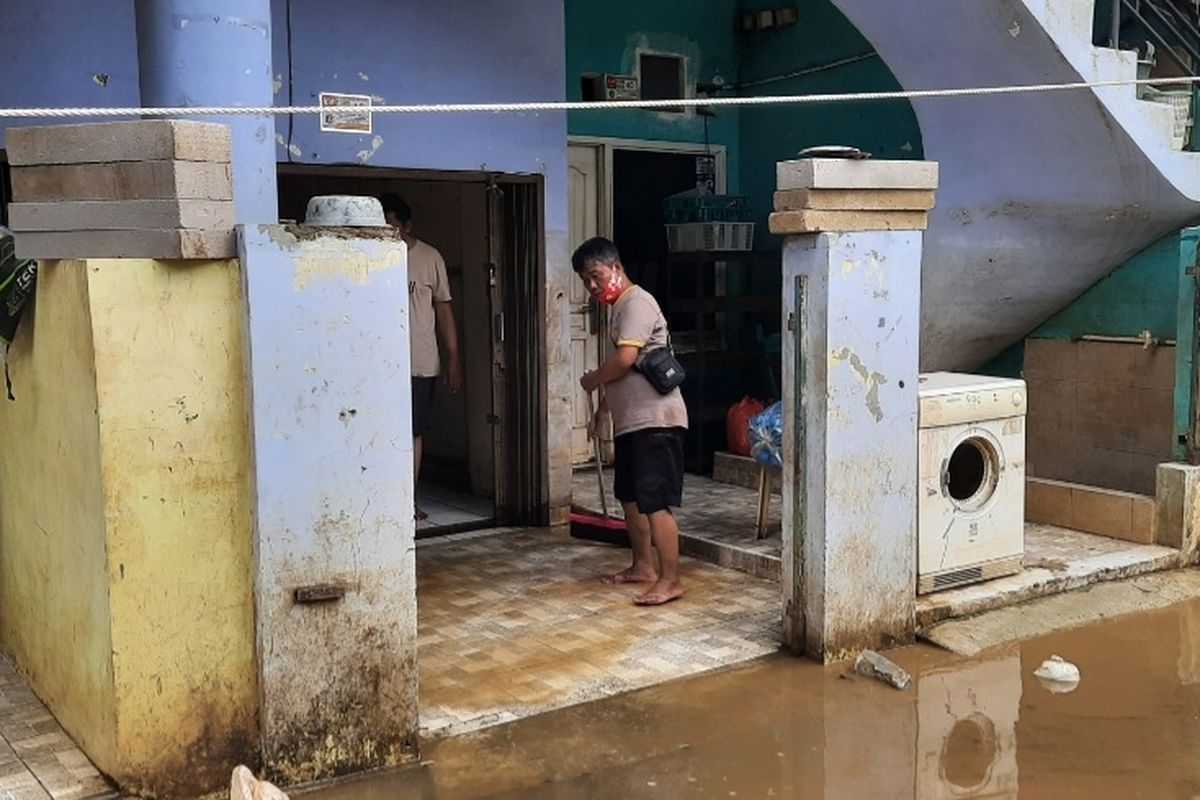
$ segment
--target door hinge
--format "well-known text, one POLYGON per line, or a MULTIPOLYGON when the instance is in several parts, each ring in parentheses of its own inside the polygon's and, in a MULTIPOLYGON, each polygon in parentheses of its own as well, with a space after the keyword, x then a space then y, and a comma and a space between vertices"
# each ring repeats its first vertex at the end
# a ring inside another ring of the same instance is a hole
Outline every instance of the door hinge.
POLYGON ((494 337, 497 342, 505 342, 505 316, 504 312, 494 315, 494 337))
POLYGON ((493 413, 489 413, 486 417, 487 423, 494 426, 499 425, 501 420, 499 416, 493 413))

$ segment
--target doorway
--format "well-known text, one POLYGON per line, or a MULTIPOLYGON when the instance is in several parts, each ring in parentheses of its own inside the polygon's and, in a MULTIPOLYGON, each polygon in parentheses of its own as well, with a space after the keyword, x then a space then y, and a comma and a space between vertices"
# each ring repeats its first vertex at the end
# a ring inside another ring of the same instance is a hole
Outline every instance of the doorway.
MULTIPOLYGON (((724 146, 676 142, 595 137, 572 137, 569 144, 569 236, 572 249, 597 234, 615 240, 631 277, 654 294, 665 312, 670 314, 669 295, 682 287, 670 285, 667 269, 668 255, 662 202, 668 195, 702 186, 721 194, 726 188, 726 152, 724 146)), ((573 375, 598 367, 606 354, 605 337, 608 316, 598 310, 579 282, 574 281, 570 299, 573 375)), ((586 433, 588 415, 586 394, 577 386, 573 400, 572 457, 576 467, 595 461, 586 433)), ((601 458, 611 463, 612 445, 606 441, 601 458)))
POLYGON ((414 235, 441 251, 447 271, 463 366, 463 386, 457 393, 438 382, 417 489, 417 504, 429 517, 417 524, 418 539, 501 525, 542 524, 547 513, 540 449, 544 419, 540 397, 543 327, 540 306, 544 253, 542 242, 542 186, 539 177, 361 167, 329 167, 280 164, 278 178, 280 215, 286 220, 302 221, 309 197, 330 194, 378 195, 397 192, 413 210, 414 235))

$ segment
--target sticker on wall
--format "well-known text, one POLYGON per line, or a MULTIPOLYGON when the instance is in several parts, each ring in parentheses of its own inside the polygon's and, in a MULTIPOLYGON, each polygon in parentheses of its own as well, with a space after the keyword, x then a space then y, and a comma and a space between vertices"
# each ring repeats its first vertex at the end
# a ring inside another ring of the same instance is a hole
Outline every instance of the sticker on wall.
POLYGON ((604 74, 605 88, 605 99, 609 101, 632 101, 640 99, 640 85, 638 77, 633 75, 604 74))
POLYGON ((320 115, 320 128, 322 132, 333 132, 363 134, 370 134, 372 130, 371 97, 366 95, 321 92, 319 96, 319 105, 323 109, 320 115))

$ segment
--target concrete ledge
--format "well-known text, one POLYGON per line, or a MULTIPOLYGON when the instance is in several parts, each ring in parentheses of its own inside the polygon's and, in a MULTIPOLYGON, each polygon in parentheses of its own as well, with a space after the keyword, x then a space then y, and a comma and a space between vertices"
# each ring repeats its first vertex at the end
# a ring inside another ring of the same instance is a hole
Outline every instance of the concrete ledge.
POLYGON ((231 162, 231 139, 229 127, 223 124, 185 120, 144 120, 140 121, 95 123, 9 128, 6 134, 6 151, 10 165, 17 166, 142 161, 171 159, 227 163, 231 162))
MULTIPOLYGON (((750 489, 758 492, 759 486, 760 464, 752 458, 725 452, 718 452, 714 455, 713 480, 718 482, 750 489)), ((779 479, 779 470, 774 470, 775 474, 772 484, 772 495, 782 495, 782 489, 779 479)))
POLYGON ((933 190, 938 187, 938 163, 931 161, 899 160, 859 160, 811 158, 777 162, 777 190, 802 189, 902 189, 933 190))
POLYGON ((911 230, 925 230, 927 226, 927 213, 919 211, 838 211, 810 210, 778 211, 769 215, 769 229, 771 233, 783 235, 829 231, 833 232, 911 230))
POLYGON ((1062 527, 1142 544, 1164 543, 1158 541, 1155 533, 1156 499, 1148 496, 1046 479, 1028 478, 1026 486, 1026 518, 1029 522, 1062 527))
POLYGON ((232 200, 231 168, 229 164, 165 160, 154 161, 14 167, 11 173, 13 197, 20 202, 41 202, 71 200, 140 200, 169 199, 232 200))
POLYGON ((967 618, 945 621, 921 631, 921 638, 960 655, 971 656, 998 646, 1093 623, 1106 618, 1158 609, 1193 599, 1200 594, 1200 570, 1180 569, 1123 581, 1109 582, 988 612, 967 618))
POLYGON ((935 192, 931 190, 884 189, 874 190, 833 189, 793 189, 774 192, 774 210, 779 211, 812 209, 817 210, 835 210, 858 211, 868 210, 891 211, 928 211, 935 206, 935 192))
POLYGON ((1065 564, 1061 568, 1031 567, 1014 576, 917 598, 916 621, 919 629, 950 618, 966 616, 1098 583, 1176 568, 1185 565, 1182 554, 1169 548, 1147 545, 1130 545, 1128 549, 1120 552, 1094 555, 1065 564))
POLYGON ((691 535, 681 531, 680 538, 680 553, 722 567, 746 573, 761 578, 777 581, 781 578, 781 563, 778 557, 738 547, 727 542, 717 542, 691 535))
POLYGON ((232 229, 234 225, 234 207, 232 201, 158 199, 154 200, 22 202, 9 204, 10 227, 15 232, 61 232, 82 231, 198 229, 203 230, 232 229))
POLYGON ((79 258, 224 259, 236 257, 237 253, 235 231, 231 230, 159 230, 129 231, 18 232, 14 237, 18 257, 51 260, 79 258))

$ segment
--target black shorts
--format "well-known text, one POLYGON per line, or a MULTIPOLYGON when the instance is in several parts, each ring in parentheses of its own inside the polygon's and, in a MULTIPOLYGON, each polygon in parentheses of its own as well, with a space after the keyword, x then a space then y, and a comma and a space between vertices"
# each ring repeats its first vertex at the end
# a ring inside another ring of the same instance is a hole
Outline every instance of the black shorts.
POLYGON ((635 503, 643 515, 681 506, 683 483, 683 453, 685 428, 655 428, 640 430, 618 436, 615 440, 615 457, 614 461, 615 481, 614 492, 617 499, 623 503, 635 503))
POLYGON ((411 378, 412 402, 412 434, 414 438, 423 436, 427 431, 432 413, 432 408, 437 381, 436 377, 415 377, 411 378))

